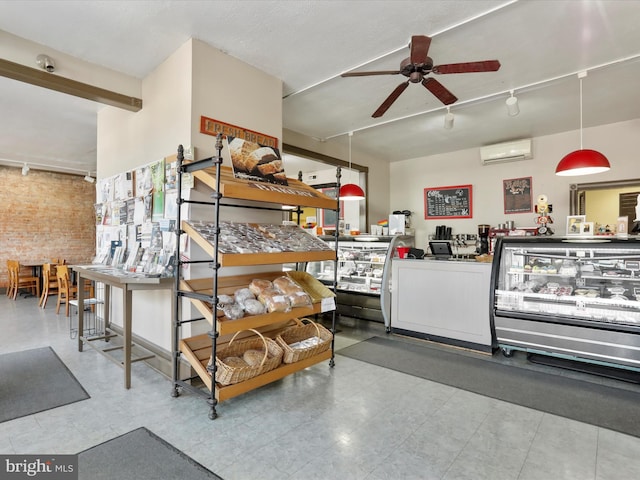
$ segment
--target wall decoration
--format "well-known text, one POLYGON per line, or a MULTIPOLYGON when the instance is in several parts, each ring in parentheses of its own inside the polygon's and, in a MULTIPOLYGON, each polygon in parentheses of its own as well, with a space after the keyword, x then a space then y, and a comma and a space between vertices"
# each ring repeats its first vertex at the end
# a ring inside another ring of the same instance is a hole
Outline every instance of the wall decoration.
POLYGON ((582 225, 586 220, 586 215, 575 215, 573 216, 567 216, 567 220, 566 235, 580 235, 582 232, 582 225))
POLYGON ((278 148, 278 139, 274 137, 250 130, 241 127, 216 120, 201 115, 200 133, 215 136, 219 133, 221 133, 225 136, 231 136, 242 139, 265 146, 274 148, 278 148))
POLYGON ((284 170, 284 166, 278 149, 266 146, 228 135, 226 136, 234 174, 234 177, 259 182, 273 183, 281 185, 288 185, 286 174, 284 170))
POLYGON ((523 178, 518 178, 503 180, 504 208, 504 214, 521 213, 527 213, 532 212, 533 208, 532 203, 532 177, 521 177, 523 178))
POLYGON ((472 218, 472 185, 460 185, 458 186, 453 186, 426 188, 424 190, 424 199, 425 219, 464 218, 472 218))

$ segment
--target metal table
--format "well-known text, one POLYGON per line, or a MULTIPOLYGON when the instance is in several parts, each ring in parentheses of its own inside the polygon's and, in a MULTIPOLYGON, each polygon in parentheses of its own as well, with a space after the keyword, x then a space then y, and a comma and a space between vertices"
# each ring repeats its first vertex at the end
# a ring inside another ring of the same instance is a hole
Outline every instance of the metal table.
MULTIPOLYGON (((78 288, 78 349, 81 353, 85 343, 119 365, 124 369, 124 387, 128 390, 131 386, 131 363, 138 361, 145 360, 154 356, 153 354, 132 358, 132 291, 165 289, 172 290, 176 281, 172 278, 144 277, 133 274, 128 274, 119 269, 97 265, 82 265, 69 267, 78 275, 78 285, 82 285, 83 279, 87 279, 105 284, 104 295, 104 314, 105 336, 85 338, 83 326, 84 300, 84 288, 78 288), (123 309, 122 313, 123 331, 122 335, 123 345, 104 348, 98 347, 90 342, 97 340, 105 340, 118 335, 112 331, 109 331, 110 321, 110 303, 111 287, 117 287, 123 289, 123 309), (111 351, 123 349, 123 357, 122 361, 111 355, 111 351)), ((172 294, 172 303, 175 301, 172 294)))

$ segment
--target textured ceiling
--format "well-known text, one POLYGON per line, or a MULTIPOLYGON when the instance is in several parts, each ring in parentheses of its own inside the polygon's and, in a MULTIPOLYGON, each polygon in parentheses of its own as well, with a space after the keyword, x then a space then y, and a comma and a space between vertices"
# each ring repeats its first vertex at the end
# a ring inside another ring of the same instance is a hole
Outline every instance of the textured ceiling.
MULTIPOLYGON (((584 82, 584 127, 640 118, 640 105, 636 86, 640 71, 640 1, 453 1, 115 1, 0 1, 0 30, 44 45, 80 59, 142 79, 190 38, 197 38, 284 81, 283 127, 323 141, 347 143, 347 133, 353 131, 354 148, 391 162, 521 138, 575 130, 579 127, 579 71, 589 70, 584 82), (450 107, 456 118, 453 130, 443 129, 444 106, 423 87, 412 83, 382 118, 372 119, 371 114, 404 78, 400 75, 350 78, 339 77, 342 71, 396 69, 409 52, 407 45, 412 35, 430 35, 433 39, 429 53, 436 64, 498 59, 502 66, 498 72, 441 75, 436 78, 460 99, 450 107), (504 102, 512 89, 519 99, 520 115, 508 118, 504 102)), ((95 113, 98 107, 90 102, 0 78, 0 131, 0 158, 95 171, 95 113)))

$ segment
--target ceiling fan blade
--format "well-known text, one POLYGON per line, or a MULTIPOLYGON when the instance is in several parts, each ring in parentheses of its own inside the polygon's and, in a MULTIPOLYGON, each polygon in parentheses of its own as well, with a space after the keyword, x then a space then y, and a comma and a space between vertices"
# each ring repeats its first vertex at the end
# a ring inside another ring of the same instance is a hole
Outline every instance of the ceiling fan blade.
POLYGON ((380 106, 373 114, 372 117, 375 118, 381 117, 388 109, 397 99, 404 91, 408 87, 409 83, 408 81, 401 84, 397 87, 394 90, 380 106))
POLYGON ((398 74, 402 73, 398 70, 394 70, 396 71, 379 71, 359 72, 355 72, 343 73, 342 72, 341 77, 357 77, 361 76, 380 75, 391 75, 398 74))
POLYGON ((458 99, 447 89, 439 82, 432 78, 427 78, 422 81, 422 85, 428 90, 436 97, 445 105, 449 105, 456 102, 458 99))
POLYGON ((412 36, 410 48, 411 52, 410 55, 410 59, 412 64, 422 64, 426 62, 427 56, 431 41, 431 38, 427 36, 412 36))
POLYGON ((501 66, 499 60, 488 60, 486 61, 470 62, 450 64, 439 65, 432 67, 432 73, 439 74, 471 73, 478 72, 486 72, 497 71, 501 66))

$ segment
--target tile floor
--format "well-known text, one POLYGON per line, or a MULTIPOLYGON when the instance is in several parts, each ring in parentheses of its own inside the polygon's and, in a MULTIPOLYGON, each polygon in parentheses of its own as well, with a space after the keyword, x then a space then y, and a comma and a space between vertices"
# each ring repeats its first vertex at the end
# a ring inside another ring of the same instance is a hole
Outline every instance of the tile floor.
MULTIPOLYGON (((243 479, 423 479, 614 480, 640 478, 640 439, 496 400, 339 356, 334 370, 324 363, 218 405, 219 418, 212 422, 207 418, 208 408, 203 398, 186 392, 178 398, 170 397, 171 381, 144 364, 134 364, 130 391, 122 387, 122 370, 90 348, 80 354, 69 337, 68 318, 56 314, 51 301, 45 311, 38 308, 36 299, 8 300, 3 294, 0 298, 0 354, 51 345, 92 397, 87 400, 0 424, 0 453, 72 454, 143 425, 227 480, 243 479)), ((383 331, 380 325, 341 318, 337 349, 383 331)))

